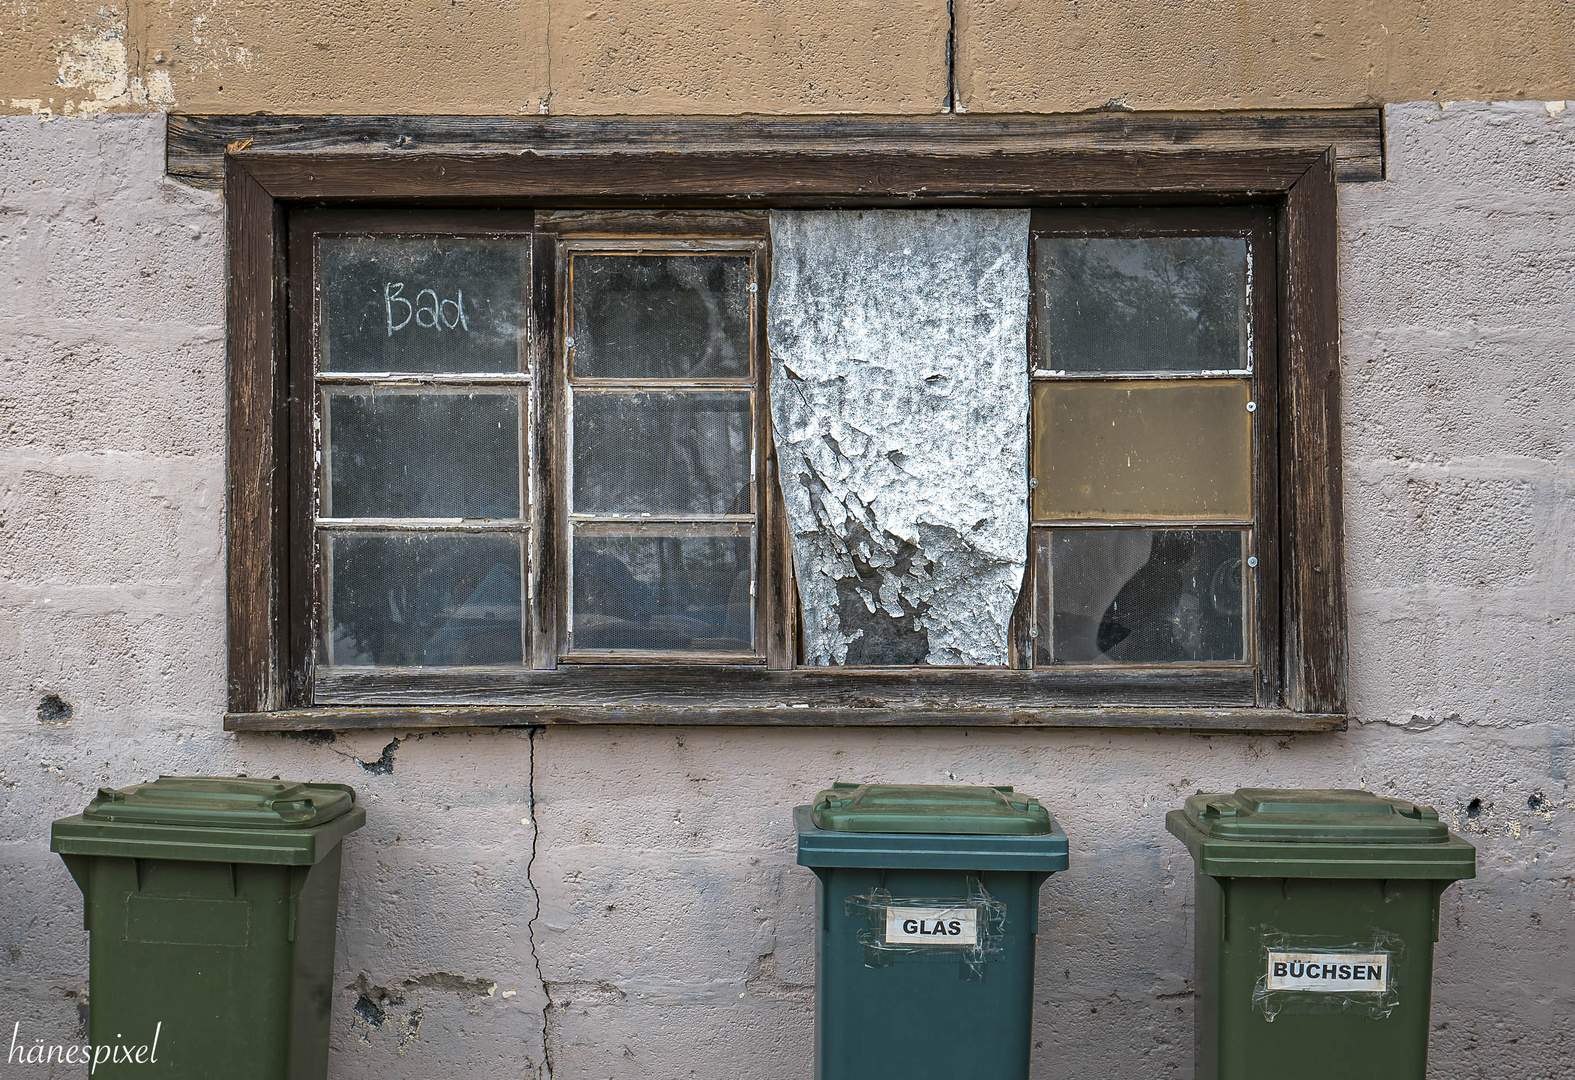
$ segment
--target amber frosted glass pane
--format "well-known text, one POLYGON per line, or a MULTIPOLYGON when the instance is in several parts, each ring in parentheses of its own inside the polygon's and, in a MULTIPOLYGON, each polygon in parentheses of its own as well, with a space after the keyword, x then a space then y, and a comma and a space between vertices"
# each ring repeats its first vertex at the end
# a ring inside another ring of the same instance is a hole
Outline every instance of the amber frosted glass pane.
POLYGON ((523 323, 522 284, 528 272, 527 247, 518 241, 424 237, 350 237, 319 240, 321 325, 320 329, 321 369, 335 372, 508 373, 523 370, 520 346, 523 323))
POLYGON ((1196 529, 1035 529, 1034 553, 1038 586, 1036 664, 1138 664, 1241 661, 1246 658, 1243 556, 1247 533, 1240 530, 1196 529))
POLYGON ((1251 388, 1246 380, 1190 380, 1080 381, 1036 382, 1033 389, 1033 516, 1040 521, 1251 520, 1251 388))
POLYGON ((1039 366, 1054 370, 1085 372, 1131 372, 1247 370, 1247 242, 1241 237, 1178 237, 1100 238, 1041 237, 1036 243, 1036 301, 1040 348, 1039 366))
POLYGON ((747 377, 750 372, 751 259, 747 254, 661 255, 576 254, 572 262, 572 297, 573 375, 578 378, 659 379, 747 377))
POLYGON ((752 528, 724 530, 698 526, 637 528, 619 532, 608 528, 577 530, 572 547, 573 601, 571 624, 574 651, 624 650, 704 652, 748 652, 753 648, 752 528))
POLYGON ((329 533, 322 537, 325 565, 322 660, 325 666, 393 665, 408 666, 521 664, 522 660, 521 538, 516 535, 357 533, 329 533))

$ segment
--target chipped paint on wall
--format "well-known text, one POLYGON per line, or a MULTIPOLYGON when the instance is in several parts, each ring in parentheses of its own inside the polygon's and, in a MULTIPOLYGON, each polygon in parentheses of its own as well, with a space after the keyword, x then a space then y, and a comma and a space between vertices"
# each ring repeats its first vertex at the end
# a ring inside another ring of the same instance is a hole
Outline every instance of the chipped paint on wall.
POLYGON ((81 112, 99 111, 129 95, 129 75, 126 45, 123 26, 111 24, 75 38, 59 53, 57 86, 84 91, 87 95, 73 102, 68 98, 65 111, 71 111, 73 105, 81 112))
POLYGON ((104 11, 129 28, 126 89, 108 109, 149 109, 169 101, 153 72, 163 69, 184 108, 196 112, 546 113, 567 115, 815 113, 929 114, 952 109, 976 113, 1337 107, 1365 106, 1387 101, 1564 98, 1573 78, 1567 9, 1544 1, 1365 7, 1325 0, 1243 6, 1186 0, 1099 5, 993 0, 891 4, 876 0, 711 4, 682 0, 488 0, 405 0, 375 6, 301 0, 286 5, 232 0, 60 0, 0 0, 0 108, 65 112, 54 62, 74 32, 104 11))
MULTIPOLYGON (((207 1, 193 6, 189 13, 189 38, 196 51, 183 51, 186 64, 193 70, 217 70, 230 67, 249 69, 255 58, 254 50, 241 41, 242 32, 233 20, 234 6, 217 0, 207 1)), ((177 47, 181 45, 179 23, 172 23, 170 30, 177 47)), ((324 48, 323 42, 316 40, 310 43, 316 48, 324 48)))
MULTIPOLYGON (((55 86, 64 91, 81 91, 79 96, 65 95, 58 110, 60 115, 91 115, 111 110, 174 105, 173 83, 167 70, 156 67, 146 78, 134 71, 127 43, 127 25, 124 15, 113 9, 101 9, 96 22, 60 45, 57 57, 55 86)), ((52 97, 47 105, 44 99, 12 99, 12 108, 27 108, 38 116, 47 117, 55 112, 52 97)))
POLYGON ((174 105, 175 99, 172 78, 167 70, 155 69, 147 73, 146 84, 147 99, 150 104, 163 105, 174 105))
POLYGON ((768 321, 772 361, 772 412, 803 616, 805 659, 808 664, 1006 664, 1009 622, 1024 570, 1027 528, 1026 483, 1028 212, 1016 210, 870 210, 773 213, 773 269, 768 321))

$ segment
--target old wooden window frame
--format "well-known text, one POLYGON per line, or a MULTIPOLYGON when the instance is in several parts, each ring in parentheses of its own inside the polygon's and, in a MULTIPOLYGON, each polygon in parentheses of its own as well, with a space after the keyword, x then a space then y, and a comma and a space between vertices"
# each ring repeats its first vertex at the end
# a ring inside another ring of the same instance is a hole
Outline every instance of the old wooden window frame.
MULTIPOLYGON (((768 406, 769 365, 763 309, 770 282, 768 222, 763 214, 731 214, 688 211, 652 212, 543 211, 536 216, 537 233, 551 239, 554 253, 554 294, 538 302, 539 319, 553 313, 550 365, 551 385, 545 396, 555 410, 567 399, 571 380, 571 258, 578 254, 629 252, 725 251, 750 254, 754 278, 751 372, 747 381, 752 394, 754 558, 755 562, 753 603, 756 647, 752 655, 691 657, 689 661, 700 668, 731 664, 785 669, 792 667, 791 555, 779 526, 784 518, 779 484, 775 484, 775 457, 768 406)), ((536 667, 651 664, 669 665, 681 659, 671 654, 577 652, 568 647, 570 617, 568 611, 544 611, 546 633, 537 635, 536 667)), ((571 567, 570 455, 560 441, 542 451, 553 459, 542 475, 551 485, 544 493, 543 535, 557 546, 553 566, 571 567)), ((546 600, 572 602, 572 567, 558 594, 546 600)), ((702 380, 710 386, 742 385, 742 380, 702 380)), ((625 380, 660 387, 664 381, 625 380)))
MULTIPOLYGON (((283 377, 287 386, 289 465, 288 504, 289 531, 287 575, 289 696, 295 701, 313 700, 318 609, 326 602, 321 586, 318 536, 327 532, 388 531, 396 532, 439 531, 404 518, 375 521, 337 519, 326 525, 320 515, 323 473, 317 462, 326 449, 318 444, 327 422, 322 413, 325 387, 513 390, 521 394, 526 450, 538 423, 528 411, 535 371, 488 375, 439 373, 391 378, 352 371, 324 372, 317 369, 319 323, 315 240, 320 237, 408 236, 479 237, 516 240, 526 251, 534 238, 528 211, 418 210, 381 211, 349 208, 306 207, 293 212, 288 220, 289 348, 283 377)), ((536 559, 530 547, 535 531, 528 483, 521 492, 521 524, 503 528, 447 523, 439 528, 444 533, 508 532, 523 536, 526 563, 521 580, 536 559)), ((528 636, 534 612, 526 611, 524 634, 528 636)), ((521 453, 521 466, 528 477, 529 453, 521 453)))
POLYGON ((698 138, 676 148, 631 148, 624 139, 591 140, 557 151, 333 152, 233 148, 224 159, 230 249, 229 652, 229 728, 240 730, 477 726, 555 723, 1014 725, 1132 727, 1227 731, 1309 731, 1343 727, 1346 636, 1342 573, 1334 148, 1087 150, 1014 148, 1006 153, 986 141, 871 149, 729 148, 698 138), (1067 669, 797 669, 681 666, 659 670, 586 666, 574 672, 537 671, 507 687, 477 683, 444 691, 383 689, 364 702, 314 708, 291 682, 290 440, 288 210, 311 205, 685 208, 1206 203, 1257 202, 1275 209, 1278 260, 1280 677, 1267 694, 1211 672, 1104 671, 1098 679, 1067 669))
MULTIPOLYGON (((1033 212, 1030 230, 1030 277, 1033 285, 1029 324, 1030 395, 1038 385, 1057 382, 1186 381, 1240 378, 1223 372, 1054 372, 1042 367, 1037 246, 1042 239, 1061 237, 1133 238, 1238 235, 1248 243, 1250 272, 1247 317, 1254 353, 1248 381, 1254 402, 1279 400, 1279 343, 1276 324, 1278 265, 1272 208, 1250 204, 1245 206, 1085 207, 1043 209, 1033 212)), ((1252 521, 1244 527, 1254 535, 1253 563, 1245 569, 1247 655, 1244 661, 1206 664, 1256 680, 1252 691, 1258 706, 1273 707, 1279 685, 1279 418, 1275 409, 1265 409, 1252 418, 1252 521)), ((1036 643, 1029 635, 1038 626, 1043 585, 1034 534, 1072 528, 1107 528, 1111 525, 1040 522, 1031 511, 1027 566, 1022 593, 1028 600, 1020 605, 1011 631, 1019 667, 1034 666, 1036 643)), ((1142 528, 1230 527, 1227 522, 1128 522, 1142 528)), ((1029 432, 1031 458, 1035 433, 1031 406, 1029 432)))

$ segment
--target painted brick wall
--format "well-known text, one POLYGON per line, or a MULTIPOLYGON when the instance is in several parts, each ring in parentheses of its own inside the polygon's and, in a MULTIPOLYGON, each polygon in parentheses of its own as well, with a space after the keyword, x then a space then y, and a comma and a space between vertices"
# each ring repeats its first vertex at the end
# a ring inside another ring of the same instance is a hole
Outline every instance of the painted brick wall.
POLYGON ((1555 103, 1389 107, 1388 181, 1340 189, 1353 728, 1342 736, 1240 738, 1069 731, 594 730, 297 739, 223 734, 223 237, 220 199, 162 179, 162 116, 0 120, 0 542, 0 988, 0 1018, 50 1042, 76 1039, 87 972, 78 893, 46 843, 50 820, 79 810, 100 784, 122 785, 163 773, 248 773, 351 782, 362 792, 371 820, 347 845, 331 1075, 348 1080, 446 1075, 536 1076, 549 1054, 558 1078, 809 1078, 813 877, 794 865, 788 809, 834 778, 1011 783, 1045 798, 1072 837, 1073 866, 1043 889, 1035 1051, 1036 1079, 1190 1075, 1190 862, 1160 822, 1191 791, 1250 785, 1359 785, 1432 803, 1480 848, 1480 877, 1445 893, 1433 1033, 1435 1072, 1459 1078, 1575 1077, 1570 959, 1575 923, 1575 797, 1569 788, 1575 708, 1575 465, 1575 119, 1555 103))

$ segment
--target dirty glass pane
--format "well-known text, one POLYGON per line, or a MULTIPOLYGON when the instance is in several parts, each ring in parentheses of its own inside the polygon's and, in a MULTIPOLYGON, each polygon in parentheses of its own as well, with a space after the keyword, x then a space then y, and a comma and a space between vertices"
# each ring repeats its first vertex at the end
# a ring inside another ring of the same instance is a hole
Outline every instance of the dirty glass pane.
POLYGON ((747 254, 706 254, 688 255, 575 254, 572 258, 572 298, 573 375, 578 378, 663 379, 746 377, 750 374, 751 257, 747 254))
POLYGON ((323 517, 517 518, 521 516, 521 404, 519 392, 414 392, 335 389, 325 392, 323 517))
POLYGON ((572 647, 575 652, 619 649, 649 651, 746 652, 753 650, 752 529, 745 527, 731 531, 661 528, 635 528, 619 533, 603 527, 595 530, 577 529, 572 548, 572 647))
POLYGON ((1247 532, 1239 530, 1179 529, 1034 530, 1036 569, 1040 587, 1036 664, 1142 664, 1238 661, 1246 660, 1243 569, 1247 532))
POLYGON ((1249 368, 1247 301, 1247 243, 1242 237, 1180 237, 1102 238, 1042 237, 1036 241, 1036 299, 1040 349, 1039 366, 1053 370, 1084 372, 1196 371, 1249 368))
POLYGON ((519 241, 445 237, 325 237, 319 240, 320 278, 320 369, 339 372, 494 373, 523 371, 527 365, 522 350, 524 320, 523 289, 528 277, 527 247, 519 241))
POLYGON ((581 392, 573 396, 573 511, 578 513, 703 515, 752 513, 750 392, 581 392))
POLYGON ((1244 379, 1203 380, 1041 381, 1033 385, 1033 516, 1035 520, 1251 520, 1252 503, 1250 383, 1244 379))
POLYGON ((320 534, 325 559, 321 643, 322 662, 327 666, 520 664, 522 660, 521 541, 517 535, 335 533, 320 534))

